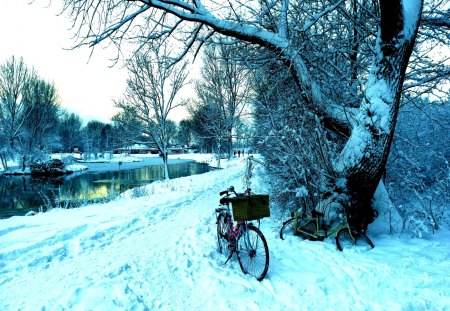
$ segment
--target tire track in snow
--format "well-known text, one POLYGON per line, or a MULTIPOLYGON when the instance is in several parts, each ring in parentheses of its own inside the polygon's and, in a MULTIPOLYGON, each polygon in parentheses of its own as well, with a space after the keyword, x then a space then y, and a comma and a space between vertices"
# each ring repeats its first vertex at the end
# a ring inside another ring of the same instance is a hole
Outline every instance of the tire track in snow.
MULTIPOLYGON (((184 282, 190 277, 185 271, 195 272, 197 254, 202 253, 202 247, 196 244, 198 236, 195 229, 199 227, 199 220, 205 221, 213 215, 215 205, 211 208, 209 202, 211 196, 218 196, 218 191, 223 190, 224 186, 215 184, 206 186, 202 191, 193 191, 182 199, 176 198, 168 198, 163 204, 156 206, 148 205, 149 209, 141 215, 140 219, 145 225, 140 224, 140 230, 132 230, 124 234, 124 230, 116 233, 120 236, 115 239, 120 239, 127 252, 136 252, 132 262, 128 259, 121 260, 122 266, 125 261, 132 266, 140 266, 139 277, 136 276, 132 269, 122 269, 118 267, 110 268, 114 271, 121 270, 121 274, 110 274, 123 280, 127 285, 125 289, 133 298, 139 306, 154 309, 160 308, 177 309, 170 301, 182 301, 187 308, 191 303, 191 286, 180 286, 180 279, 184 282), (135 244, 137 235, 141 235, 140 246, 135 244), (161 277, 165 280, 165 284, 160 284, 161 277), (208 216, 204 217, 205 211, 208 216)), ((214 236, 208 231, 201 239, 209 240, 214 236)), ((74 295, 88 295, 80 289, 74 295)), ((223 184, 229 185, 229 181, 223 181, 223 184)), ((194 304, 199 308, 203 304, 194 304)), ((139 204, 140 200, 136 200, 135 204, 139 204)), ((189 285, 194 285, 192 280, 189 285)), ((204 257, 209 257, 206 253, 204 257)))

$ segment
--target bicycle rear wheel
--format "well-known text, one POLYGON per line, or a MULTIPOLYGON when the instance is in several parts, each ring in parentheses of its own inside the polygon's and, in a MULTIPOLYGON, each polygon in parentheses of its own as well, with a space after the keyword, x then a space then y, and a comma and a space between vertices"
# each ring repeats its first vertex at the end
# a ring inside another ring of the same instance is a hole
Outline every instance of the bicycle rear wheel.
POLYGON ((374 244, 364 232, 358 232, 354 230, 346 228, 341 228, 338 232, 336 236, 336 244, 339 251, 348 250, 350 249, 358 251, 366 251, 374 248, 374 244))
POLYGON ((230 227, 230 223, 229 222, 223 214, 219 214, 217 218, 217 247, 219 252, 227 256, 229 255, 229 251, 230 251, 228 247, 229 244, 227 238, 228 232, 230 227))
POLYGON ((294 228, 295 222, 295 218, 291 218, 284 222, 283 225, 280 230, 280 237, 283 241, 287 235, 295 235, 294 228))
POLYGON ((240 266, 242 270, 245 274, 249 274, 255 277, 260 282, 267 274, 269 263, 269 249, 265 237, 259 229, 252 225, 247 225, 246 228, 238 238, 237 243, 237 255, 240 266))

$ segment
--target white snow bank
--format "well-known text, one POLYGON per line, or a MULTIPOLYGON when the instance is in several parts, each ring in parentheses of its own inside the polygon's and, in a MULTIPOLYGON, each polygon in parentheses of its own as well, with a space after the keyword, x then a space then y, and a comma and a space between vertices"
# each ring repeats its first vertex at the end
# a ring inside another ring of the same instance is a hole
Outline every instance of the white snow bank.
POLYGON ((141 162, 142 160, 137 157, 128 155, 126 156, 125 156, 116 155, 111 158, 102 158, 83 160, 78 160, 78 162, 83 163, 107 163, 114 162, 112 163, 121 162, 141 162))
MULTIPOLYGON (((267 239, 270 251, 270 264, 267 277, 261 282, 243 274, 235 257, 225 266, 225 257, 216 251, 216 228, 214 211, 219 199, 218 192, 232 185, 242 192, 243 162, 238 160, 229 163, 230 168, 153 184, 144 196, 132 199, 130 191, 121 198, 110 203, 69 210, 58 210, 29 217, 14 217, 0 221, 0 310, 255 310, 444 310, 449 308, 448 299, 450 292, 450 234, 446 231, 435 235, 432 240, 414 240, 382 235, 374 237, 375 249, 368 252, 337 252, 333 237, 323 242, 304 241, 296 237, 280 240, 278 232, 280 221, 272 207, 272 217, 262 220, 261 229, 267 239)), ((253 182, 253 190, 260 194, 265 186, 256 177, 253 182)))
POLYGON ((129 155, 125 156, 123 156, 117 155, 119 156, 115 156, 108 161, 113 162, 141 162, 142 160, 137 157, 129 155))
MULTIPOLYGON (((218 163, 216 155, 212 154, 187 153, 185 154, 181 154, 173 155, 169 156, 169 158, 176 159, 188 159, 193 160, 200 163, 205 163, 212 167, 218 167, 218 163)), ((246 159, 248 155, 247 153, 247 156, 235 157, 230 161, 226 159, 221 159, 220 162, 220 167, 223 168, 227 168, 231 166, 235 166, 239 161, 244 161, 245 157, 246 159)))
POLYGON ((69 164, 71 165, 66 165, 65 168, 68 172, 76 172, 86 170, 88 169, 88 167, 84 165, 80 164, 69 164))

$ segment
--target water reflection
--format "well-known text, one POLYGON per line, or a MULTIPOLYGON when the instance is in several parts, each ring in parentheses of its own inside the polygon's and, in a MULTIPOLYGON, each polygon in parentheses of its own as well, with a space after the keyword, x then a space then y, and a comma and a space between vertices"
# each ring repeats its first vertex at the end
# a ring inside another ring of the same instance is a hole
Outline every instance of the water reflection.
MULTIPOLYGON (((23 215, 32 210, 36 211, 41 207, 45 206, 45 200, 58 200, 67 202, 92 201, 99 200, 113 196, 132 188, 150 183, 155 180, 159 180, 163 178, 163 166, 149 166, 141 168, 128 170, 101 172, 86 172, 74 174, 54 179, 37 178, 28 176, 0 176, 0 218, 9 217, 15 215, 23 215)), ((210 169, 207 164, 192 162, 169 165, 169 176, 172 178, 187 176, 206 172, 210 169)))

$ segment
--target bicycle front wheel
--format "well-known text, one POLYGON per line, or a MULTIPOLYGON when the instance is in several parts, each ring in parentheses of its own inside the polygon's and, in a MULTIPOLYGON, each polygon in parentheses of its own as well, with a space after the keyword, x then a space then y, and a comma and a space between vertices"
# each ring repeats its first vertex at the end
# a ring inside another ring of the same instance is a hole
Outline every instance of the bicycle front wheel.
POLYGON ((336 236, 336 244, 339 251, 347 250, 352 249, 358 251, 366 251, 374 248, 374 244, 365 233, 350 229, 346 228, 341 228, 338 232, 336 236))
POLYGON ((227 237, 230 225, 229 221, 226 218, 223 214, 219 214, 217 218, 217 247, 219 252, 227 256, 229 252, 228 243, 227 237))
POLYGON ((249 274, 255 277, 260 282, 267 274, 269 263, 269 249, 265 237, 259 229, 252 225, 247 225, 246 228, 238 238, 237 243, 237 255, 240 266, 242 270, 245 274, 249 274))
POLYGON ((309 219, 298 217, 296 222, 295 216, 285 222, 280 230, 280 237, 283 241, 287 236, 299 236, 305 239, 315 240, 314 236, 315 230, 315 226, 313 221, 309 219), (305 232, 310 234, 305 234, 305 232))

